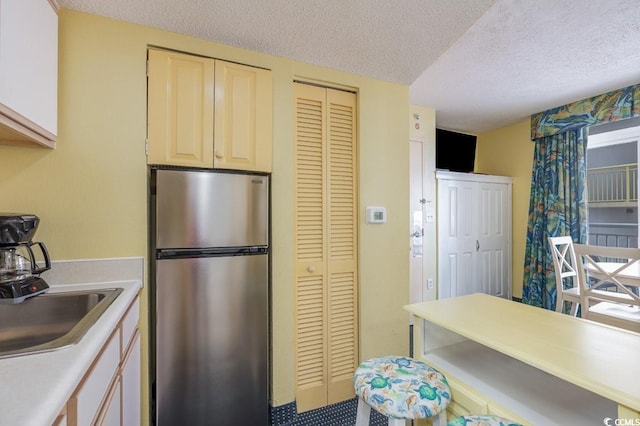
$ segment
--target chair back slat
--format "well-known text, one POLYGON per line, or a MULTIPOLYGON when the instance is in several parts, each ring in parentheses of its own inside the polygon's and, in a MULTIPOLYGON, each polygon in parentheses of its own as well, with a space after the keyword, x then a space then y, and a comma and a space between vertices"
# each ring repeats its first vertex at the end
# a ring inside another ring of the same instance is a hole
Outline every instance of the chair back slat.
POLYGON ((561 236, 557 237, 548 237, 549 246, 552 256, 554 267, 556 286, 556 312, 563 312, 564 302, 566 301, 571 303, 571 307, 570 311, 572 315, 576 314, 579 300, 578 291, 579 286, 578 283, 579 278, 576 267, 577 263, 573 245, 573 239, 569 236, 561 236))
POLYGON ((578 268, 582 313, 582 317, 637 331, 640 331, 640 249, 574 244, 574 249, 578 262, 578 268))

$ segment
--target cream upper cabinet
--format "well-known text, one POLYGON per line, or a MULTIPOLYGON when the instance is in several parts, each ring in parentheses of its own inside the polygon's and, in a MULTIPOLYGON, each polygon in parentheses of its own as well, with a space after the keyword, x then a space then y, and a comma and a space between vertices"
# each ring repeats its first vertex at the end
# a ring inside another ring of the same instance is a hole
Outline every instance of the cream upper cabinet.
POLYGON ((58 57, 58 22, 57 11, 48 0, 15 0, 11 1, 0 1, 0 142, 6 144, 36 145, 54 148, 57 131, 57 79, 58 57))
POLYGON ((150 164, 213 168, 214 65, 215 60, 173 52, 149 49, 148 80, 148 145, 147 162, 150 164))
POLYGON ((214 59, 167 51, 149 49, 148 97, 148 164, 155 164, 270 172, 272 156, 272 80, 271 71, 214 59))
POLYGON ((271 172, 272 159, 272 79, 270 71, 238 64, 217 60, 215 67, 215 108, 214 167, 219 168, 271 172))

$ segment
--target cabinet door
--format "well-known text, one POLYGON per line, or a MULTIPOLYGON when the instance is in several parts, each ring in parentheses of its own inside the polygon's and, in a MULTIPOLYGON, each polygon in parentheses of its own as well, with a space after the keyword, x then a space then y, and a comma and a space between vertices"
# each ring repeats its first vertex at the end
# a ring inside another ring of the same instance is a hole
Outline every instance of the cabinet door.
POLYGON ((357 220, 357 166, 356 121, 356 97, 354 93, 337 90, 327 89, 327 159, 327 223, 328 227, 327 250, 327 294, 328 310, 327 314, 328 352, 328 405, 354 397, 353 375, 359 362, 358 340, 359 336, 358 327, 357 220))
POLYGON ((295 291, 295 359, 296 400, 299 411, 305 411, 327 405, 327 346, 326 323, 327 307, 325 294, 326 286, 326 227, 325 206, 326 202, 325 167, 326 159, 324 155, 325 147, 326 124, 323 113, 326 109, 326 90, 319 87, 297 84, 294 88, 295 92, 295 113, 294 126, 295 144, 295 180, 294 184, 295 206, 294 228, 296 277, 295 291))
POLYGON ((215 148, 214 168, 270 172, 272 163, 272 76, 269 70, 216 60, 215 73, 215 148))
POLYGON ((118 377, 111 387, 101 415, 96 424, 102 426, 121 426, 121 412, 122 394, 120 377, 118 377))
POLYGON ((14 142, 35 141, 43 146, 55 147, 55 138, 57 131, 57 104, 58 18, 56 12, 47 0, 22 0, 20 1, 0 1, 0 125, 0 140, 14 142))
POLYGON ((132 426, 141 424, 141 363, 140 340, 140 334, 137 330, 130 347, 129 351, 124 360, 122 370, 122 422, 123 426, 132 426))
POLYGON ((482 292, 504 298, 510 298, 511 278, 511 245, 510 241, 511 219, 510 186, 504 184, 479 182, 477 190, 477 208, 475 209, 477 218, 477 236, 478 246, 476 267, 477 279, 481 284, 482 292))
POLYGON ((67 414, 74 420, 70 421, 71 424, 85 425, 91 424, 94 419, 98 416, 102 404, 109 392, 111 383, 115 383, 113 379, 117 374, 119 366, 120 356, 119 334, 115 333, 110 339, 93 365, 74 394, 69 401, 67 414))
POLYGON ((295 292, 295 355, 296 399, 299 411, 305 411, 348 399, 354 395, 352 380, 358 361, 357 221, 356 114, 356 96, 351 93, 296 83, 294 128, 295 140, 295 218, 294 222, 296 275, 295 292))
POLYGON ((478 292, 490 294, 509 299, 511 295, 511 185, 505 183, 450 179, 438 179, 437 187, 438 191, 438 298, 454 297, 478 292))
POLYGON ((475 275, 476 250, 477 244, 475 228, 477 213, 475 207, 476 192, 474 182, 447 180, 438 180, 438 298, 445 298, 459 296, 476 292, 482 292, 481 284, 475 275))
POLYGON ((214 69, 216 64, 213 59, 159 50, 149 49, 148 76, 148 164, 170 165, 213 168, 214 69))

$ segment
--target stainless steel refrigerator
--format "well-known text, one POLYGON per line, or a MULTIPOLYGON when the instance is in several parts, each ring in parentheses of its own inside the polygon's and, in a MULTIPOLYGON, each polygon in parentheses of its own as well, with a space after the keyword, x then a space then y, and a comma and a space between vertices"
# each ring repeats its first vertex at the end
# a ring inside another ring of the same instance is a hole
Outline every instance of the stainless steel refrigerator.
POLYGON ((264 175, 191 170, 152 169, 150 173, 150 201, 152 262, 150 294, 152 398, 152 418, 158 426, 189 425, 268 425, 269 266, 269 177, 264 175))

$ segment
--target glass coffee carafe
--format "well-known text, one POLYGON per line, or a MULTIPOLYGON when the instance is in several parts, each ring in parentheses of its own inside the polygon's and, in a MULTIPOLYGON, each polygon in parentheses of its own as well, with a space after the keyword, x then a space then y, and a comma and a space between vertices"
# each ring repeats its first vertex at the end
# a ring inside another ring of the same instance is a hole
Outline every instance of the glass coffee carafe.
POLYGON ((40 242, 33 242, 32 238, 37 228, 39 221, 38 217, 34 215, 5 213, 0 213, 0 303, 17 303, 47 291, 50 286, 38 275, 51 268, 50 259, 45 245, 40 242), (34 252, 34 246, 39 249, 38 257, 34 252))
POLYGON ((50 261, 47 250, 43 243, 39 242, 22 243, 12 247, 0 247, 0 284, 11 282, 23 281, 35 275, 38 275, 46 270, 50 269, 50 261), (38 266, 36 256, 32 248, 35 246, 39 247, 45 265, 41 267, 38 266))

